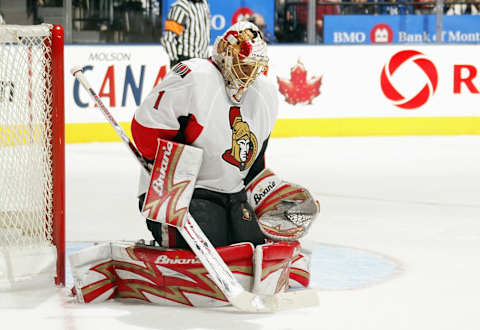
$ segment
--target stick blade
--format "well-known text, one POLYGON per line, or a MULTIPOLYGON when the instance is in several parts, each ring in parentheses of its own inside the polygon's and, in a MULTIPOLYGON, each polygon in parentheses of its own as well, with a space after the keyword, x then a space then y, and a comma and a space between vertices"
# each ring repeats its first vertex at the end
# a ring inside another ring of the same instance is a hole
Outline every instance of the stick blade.
POLYGON ((284 292, 269 296, 259 296, 247 291, 244 291, 231 300, 232 305, 241 311, 257 313, 272 313, 277 311, 304 308, 318 305, 319 303, 317 292, 313 290, 299 290, 297 291, 284 292))
POLYGON ((270 306, 275 306, 277 311, 304 308, 315 306, 319 304, 318 295, 316 291, 311 289, 305 290, 299 290, 295 291, 283 292, 270 296, 265 297, 265 301, 272 301, 267 303, 270 306))

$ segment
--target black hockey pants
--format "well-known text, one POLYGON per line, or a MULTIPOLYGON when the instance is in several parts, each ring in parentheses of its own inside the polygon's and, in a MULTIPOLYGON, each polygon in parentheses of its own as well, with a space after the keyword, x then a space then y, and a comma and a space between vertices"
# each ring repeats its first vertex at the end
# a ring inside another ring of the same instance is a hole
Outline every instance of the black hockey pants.
MULTIPOLYGON (((189 208, 191 214, 207 237, 215 247, 224 246, 236 243, 245 242, 250 242, 256 245, 265 243, 265 237, 260 230, 255 213, 246 200, 246 194, 244 190, 233 194, 226 194, 199 188, 194 190, 191 202, 189 208)), ((168 240, 163 239, 162 245, 162 235, 167 235, 168 229, 161 229, 167 225, 151 221, 146 219, 148 228, 159 245, 166 247, 189 249, 188 245, 179 232, 175 230, 168 240), (164 246, 166 241, 168 241, 168 246, 164 246)), ((139 196, 139 206, 142 207, 145 195, 139 196)))

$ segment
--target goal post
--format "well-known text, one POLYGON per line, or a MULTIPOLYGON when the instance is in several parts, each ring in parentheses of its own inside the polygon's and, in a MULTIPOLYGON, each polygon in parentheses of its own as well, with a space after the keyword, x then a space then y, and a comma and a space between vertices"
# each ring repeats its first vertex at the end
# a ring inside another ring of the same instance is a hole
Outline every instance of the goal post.
POLYGON ((42 24, 31 26, 9 25, 0 25, 0 290, 26 286, 47 281, 60 285, 65 285, 65 148, 64 99, 64 39, 63 28, 59 25, 42 24))

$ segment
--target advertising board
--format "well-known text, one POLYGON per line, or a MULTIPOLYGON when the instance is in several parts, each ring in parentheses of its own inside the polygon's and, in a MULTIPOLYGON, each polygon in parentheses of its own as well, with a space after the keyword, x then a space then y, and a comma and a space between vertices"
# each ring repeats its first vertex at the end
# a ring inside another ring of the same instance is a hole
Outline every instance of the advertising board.
MULTIPOLYGON (((324 25, 324 44, 374 44, 405 43, 427 44, 436 42, 436 25, 437 21, 435 15, 326 15, 324 25)), ((441 41, 444 43, 463 44, 474 43, 480 43, 480 16, 476 15, 445 15, 442 19, 442 23, 441 41)))
MULTIPOLYGON (((272 136, 341 136, 449 134, 480 134, 480 45, 372 45, 358 46, 346 45, 341 47, 335 46, 269 46, 270 65, 267 77, 276 87, 280 101, 279 118, 272 136)), ((154 86, 162 80, 169 70, 168 57, 161 46, 92 46, 68 45, 65 49, 65 86, 67 141, 78 142, 89 140, 107 140, 115 136, 89 97, 69 73, 71 66, 84 65, 85 75, 115 118, 128 128, 136 108, 154 86)))

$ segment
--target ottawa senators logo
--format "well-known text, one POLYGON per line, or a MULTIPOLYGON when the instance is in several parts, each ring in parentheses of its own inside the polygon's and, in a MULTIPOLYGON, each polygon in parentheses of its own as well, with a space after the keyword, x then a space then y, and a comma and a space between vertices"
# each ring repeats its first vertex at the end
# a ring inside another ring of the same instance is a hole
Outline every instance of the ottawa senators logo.
POLYGON ((242 171, 248 169, 252 164, 255 159, 258 149, 258 144, 255 135, 251 132, 248 123, 242 121, 239 107, 231 107, 229 114, 230 126, 232 130, 232 148, 223 152, 222 158, 227 162, 237 167, 242 171))

